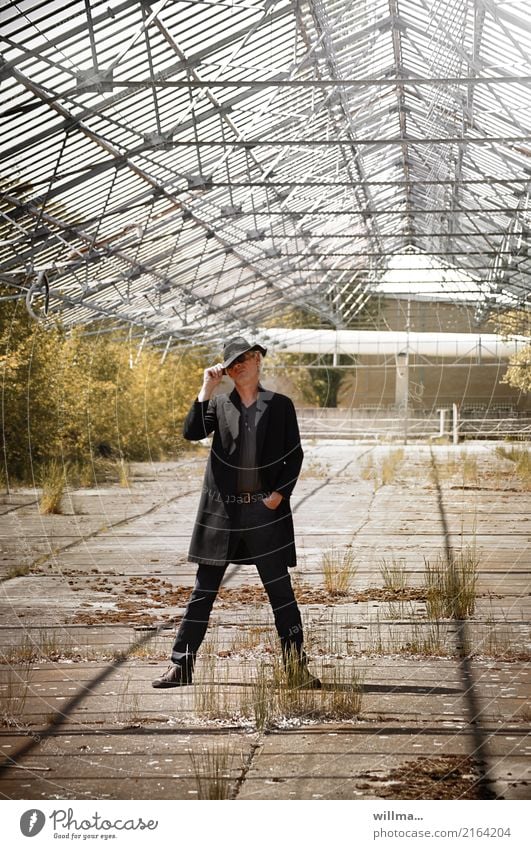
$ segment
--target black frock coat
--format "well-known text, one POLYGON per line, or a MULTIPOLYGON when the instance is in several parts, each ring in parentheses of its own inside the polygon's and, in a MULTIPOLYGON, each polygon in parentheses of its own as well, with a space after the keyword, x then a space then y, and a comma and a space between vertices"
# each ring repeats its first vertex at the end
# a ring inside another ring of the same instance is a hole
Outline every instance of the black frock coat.
MULTIPOLYGON (((241 508, 238 504, 237 485, 240 443, 241 399, 236 389, 229 394, 221 394, 203 402, 195 400, 184 422, 184 437, 189 440, 201 440, 213 432, 213 440, 205 472, 202 491, 188 555, 189 560, 201 564, 225 564, 229 559, 231 532, 237 522, 241 508)), ((295 408, 289 397, 259 387, 257 401, 256 458, 264 491, 278 491, 284 496, 276 511, 260 504, 264 519, 264 527, 257 527, 253 540, 256 555, 252 562, 283 564, 289 568, 296 566, 296 552, 292 517, 289 498, 298 479, 303 457, 295 408)))

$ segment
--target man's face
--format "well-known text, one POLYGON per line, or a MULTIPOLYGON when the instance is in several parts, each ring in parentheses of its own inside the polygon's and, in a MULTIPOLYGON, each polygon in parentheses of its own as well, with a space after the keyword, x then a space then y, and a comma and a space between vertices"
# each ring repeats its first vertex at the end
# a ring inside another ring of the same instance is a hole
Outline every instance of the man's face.
POLYGON ((251 383, 258 379, 259 369, 259 353, 255 351, 247 351, 235 360, 226 370, 228 375, 237 383, 251 383))

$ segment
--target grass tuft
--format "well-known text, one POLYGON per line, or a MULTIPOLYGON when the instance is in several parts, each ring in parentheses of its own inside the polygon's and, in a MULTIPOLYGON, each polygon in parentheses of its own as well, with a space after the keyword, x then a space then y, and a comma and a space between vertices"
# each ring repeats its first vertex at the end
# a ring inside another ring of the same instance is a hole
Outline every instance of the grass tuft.
POLYGON ((205 747, 199 752, 188 751, 195 779, 198 799, 207 800, 226 800, 231 798, 235 787, 236 778, 233 773, 237 766, 238 754, 227 742, 219 742, 211 749, 205 747))
POLYGON ((55 459, 43 465, 41 472, 41 476, 42 493, 39 505, 41 514, 61 514, 61 503, 66 484, 67 466, 61 464, 55 459))
POLYGON ((398 473, 404 461, 405 454, 403 449, 395 449, 382 459, 381 468, 381 477, 382 485, 393 483, 396 479, 398 473))
POLYGON ((361 477, 365 480, 373 480, 375 489, 395 482, 398 474, 403 465, 405 456, 404 449, 401 448, 392 450, 385 456, 380 459, 379 463, 375 462, 372 456, 368 459, 361 472, 361 477))
POLYGON ((131 483, 130 474, 130 467, 123 457, 120 457, 116 462, 119 483, 120 487, 125 488, 130 488, 131 483))
POLYGON ((526 489, 531 489, 531 453, 526 449, 522 449, 512 446, 508 449, 503 446, 496 446, 495 453, 498 458, 508 460, 514 463, 514 470, 516 475, 520 480, 526 489))
POLYGON ((407 584, 406 566, 406 562, 404 558, 393 558, 390 560, 383 558, 380 562, 380 572, 385 588, 395 591, 400 591, 406 588, 407 584))
POLYGON ((252 678, 251 687, 251 702, 252 714, 258 731, 262 731, 271 726, 275 711, 275 693, 271 686, 271 678, 268 672, 268 667, 262 662, 257 668, 252 678))
POLYGON ((425 558, 426 574, 426 608, 428 618, 434 620, 444 618, 465 619, 474 613, 476 597, 476 589, 479 561, 475 548, 467 545, 464 549, 452 553, 449 563, 440 553, 433 565, 425 558))
POLYGON ((354 561, 354 553, 352 549, 348 548, 344 550, 332 549, 323 553, 322 558, 322 568, 326 592, 335 597, 347 596, 357 571, 357 566, 354 561))
POLYGON ((16 727, 23 723, 22 719, 30 687, 31 673, 31 660, 24 660, 21 669, 8 668, 0 670, 0 724, 9 727, 16 727))

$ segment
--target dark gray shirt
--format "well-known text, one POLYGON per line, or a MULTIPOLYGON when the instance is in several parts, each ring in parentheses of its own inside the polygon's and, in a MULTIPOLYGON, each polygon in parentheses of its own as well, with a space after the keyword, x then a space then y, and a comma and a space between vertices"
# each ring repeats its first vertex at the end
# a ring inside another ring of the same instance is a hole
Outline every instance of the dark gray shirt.
POLYGON ((248 407, 241 405, 240 429, 240 457, 238 475, 238 492, 256 492, 260 491, 262 486, 259 471, 256 466, 256 440, 257 406, 255 402, 248 407))

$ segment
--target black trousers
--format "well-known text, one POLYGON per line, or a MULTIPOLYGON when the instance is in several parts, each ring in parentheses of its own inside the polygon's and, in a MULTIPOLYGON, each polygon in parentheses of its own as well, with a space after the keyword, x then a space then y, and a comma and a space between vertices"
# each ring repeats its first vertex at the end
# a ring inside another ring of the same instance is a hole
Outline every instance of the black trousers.
POLYGON ((275 553, 274 540, 274 522, 268 514, 273 512, 259 502, 241 505, 235 518, 229 548, 228 561, 222 566, 209 564, 198 566, 195 584, 174 642, 171 657, 174 664, 194 664, 195 657, 205 635, 211 611, 226 570, 229 563, 255 563, 271 605, 284 656, 294 651, 301 657, 303 637, 301 616, 294 593, 287 567, 281 564, 281 552, 275 553), (264 537, 268 542, 268 550, 264 551, 264 537))
MULTIPOLYGON (((176 636, 171 657, 174 664, 182 664, 186 662, 193 664, 195 657, 207 630, 210 613, 228 564, 224 566, 202 565, 198 567, 195 585, 176 636)), ((303 634, 300 612, 293 591, 287 567, 269 565, 265 567, 257 567, 272 608, 276 627, 284 653, 294 650, 300 655, 302 650, 303 634)))
MULTIPOLYGON (((196 576, 196 581, 174 643, 171 657, 174 664, 194 663, 196 654, 201 644, 206 632, 211 611, 225 572, 230 562, 250 563, 249 554, 254 548, 256 521, 253 514, 259 513, 258 508, 242 506, 242 515, 232 536, 229 555, 230 560, 222 566, 216 565, 199 565, 196 576)), ((284 655, 294 651, 302 657, 303 630, 300 612, 294 595, 288 568, 269 556, 262 563, 259 557, 255 558, 258 571, 272 608, 276 627, 284 655)), ((269 509, 260 505, 262 511, 269 509)))

